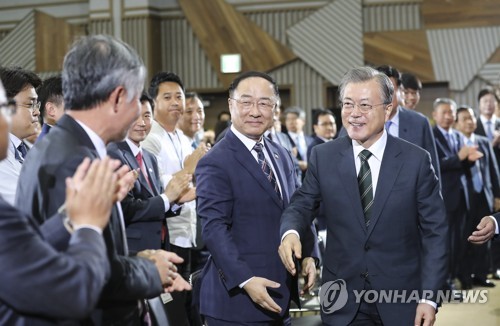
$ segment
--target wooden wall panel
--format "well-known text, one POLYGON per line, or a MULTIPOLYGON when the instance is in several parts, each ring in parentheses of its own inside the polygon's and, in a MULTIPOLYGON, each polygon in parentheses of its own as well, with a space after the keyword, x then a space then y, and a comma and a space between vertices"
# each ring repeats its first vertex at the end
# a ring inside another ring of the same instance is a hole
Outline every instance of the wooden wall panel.
POLYGON ((296 58, 292 51, 282 44, 278 42, 230 5, 223 0, 178 0, 200 43, 207 55, 223 85, 228 86, 236 74, 221 74, 220 69, 220 55, 227 53, 241 53, 243 70, 253 70, 269 71, 296 58))
POLYGON ((422 14, 425 28, 429 29, 440 28, 453 28, 476 27, 480 27, 500 25, 500 5, 499 0, 424 0, 421 6, 422 14))
POLYGON ((35 38, 36 60, 36 71, 40 72, 45 71, 57 71, 61 70, 64 57, 69 48, 74 41, 76 37, 84 34, 84 30, 77 26, 68 24, 65 19, 54 17, 39 11, 35 11, 35 38))
POLYGON ((397 68, 398 70, 415 74, 424 82, 429 81, 434 81, 435 77, 426 34, 426 31, 405 31, 397 32, 364 33, 364 57, 367 62, 376 65, 389 64, 397 68))

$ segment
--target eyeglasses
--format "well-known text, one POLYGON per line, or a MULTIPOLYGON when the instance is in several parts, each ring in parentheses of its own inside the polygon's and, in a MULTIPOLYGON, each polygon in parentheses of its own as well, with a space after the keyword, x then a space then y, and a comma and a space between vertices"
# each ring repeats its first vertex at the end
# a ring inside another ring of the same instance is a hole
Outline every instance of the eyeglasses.
POLYGON ((341 103, 342 109, 343 110, 347 112, 351 112, 354 110, 355 106, 357 106, 361 112, 365 114, 369 112, 373 109, 373 107, 382 105, 386 105, 389 103, 384 103, 376 104, 372 105, 364 103, 365 104, 357 104, 353 102, 349 101, 346 101, 341 103))
POLYGON ((15 114, 17 110, 16 106, 16 102, 14 99, 10 99, 6 102, 8 103, 4 103, 0 104, 0 112, 3 116, 8 117, 10 117, 15 114))
POLYGON ((268 99, 259 99, 255 100, 252 98, 239 98, 241 99, 229 98, 232 100, 236 101, 242 108, 246 110, 250 110, 255 103, 256 103, 258 109, 263 111, 268 110, 273 110, 276 105, 276 103, 268 99))
POLYGON ((40 110, 41 104, 41 102, 37 101, 38 102, 33 102, 29 104, 19 104, 19 106, 26 108, 32 113, 37 110, 40 110))

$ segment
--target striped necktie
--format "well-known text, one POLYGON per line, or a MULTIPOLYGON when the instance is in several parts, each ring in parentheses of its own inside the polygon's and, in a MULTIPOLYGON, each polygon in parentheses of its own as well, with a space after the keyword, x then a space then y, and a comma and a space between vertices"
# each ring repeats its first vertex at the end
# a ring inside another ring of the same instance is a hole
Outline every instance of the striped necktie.
POLYGON ((263 147, 261 143, 256 143, 253 149, 257 152, 258 160, 259 165, 260 165, 262 170, 273 187, 279 198, 282 199, 280 191, 275 175, 268 162, 265 158, 265 156, 263 152, 263 147))
POLYGON ((369 150, 364 150, 358 154, 361 161, 361 164, 358 176, 358 183, 361 200, 362 205, 365 218, 366 227, 369 227, 370 219, 371 208, 373 204, 373 190, 371 172, 370 167, 368 163, 368 159, 373 155, 369 150))

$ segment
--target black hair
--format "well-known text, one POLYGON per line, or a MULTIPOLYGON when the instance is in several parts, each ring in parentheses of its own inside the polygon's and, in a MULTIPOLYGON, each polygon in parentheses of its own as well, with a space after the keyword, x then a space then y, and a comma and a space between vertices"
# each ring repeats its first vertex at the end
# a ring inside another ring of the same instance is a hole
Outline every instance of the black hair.
POLYGON ((52 102, 58 104, 58 105, 63 103, 62 78, 60 74, 59 75, 47 78, 42 83, 36 90, 38 97, 39 102, 40 100, 40 115, 43 116, 45 115, 45 106, 47 102, 52 102))
POLYGON ((270 82, 273 86, 275 96, 279 97, 279 92, 278 87, 274 79, 266 73, 257 71, 248 71, 241 74, 235 78, 229 87, 228 92, 229 90, 229 96, 232 97, 235 90, 238 87, 239 83, 245 79, 253 77, 259 77, 265 79, 270 82))
POLYGON ((0 79, 3 84, 8 98, 13 98, 24 89, 28 86, 32 86, 36 89, 42 82, 36 73, 22 68, 18 66, 14 66, 10 67, 0 67, 0 79))
POLYGON ((394 78, 397 82, 397 86, 400 86, 401 84, 401 75, 399 71, 395 68, 389 65, 381 65, 376 68, 378 71, 383 73, 389 77, 390 79, 391 77, 394 78))
POLYGON ((173 82, 178 84, 181 88, 184 94, 185 90, 184 86, 182 82, 182 81, 179 76, 172 72, 159 72, 152 77, 149 88, 149 94, 153 99, 157 97, 160 84, 167 82, 173 82))

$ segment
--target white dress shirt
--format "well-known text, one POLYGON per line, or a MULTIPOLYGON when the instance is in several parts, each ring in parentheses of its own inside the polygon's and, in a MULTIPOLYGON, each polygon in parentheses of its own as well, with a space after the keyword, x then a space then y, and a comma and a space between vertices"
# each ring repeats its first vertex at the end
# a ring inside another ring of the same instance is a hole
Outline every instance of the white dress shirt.
POLYGON ((399 105, 396 109, 397 111, 395 115, 389 120, 391 123, 388 129, 387 130, 389 134, 395 137, 399 137, 399 105))
MULTIPOLYGON (((161 179, 164 189, 174 174, 182 169, 184 165, 184 161, 193 151, 191 143, 181 130, 177 129, 173 132, 167 132, 158 122, 153 121, 151 131, 141 145, 157 157, 161 179)), ((178 216, 170 217, 167 219, 170 241, 173 245, 185 248, 190 248, 196 245, 196 231, 197 225, 196 200, 184 203, 182 210, 178 216)))
POLYGON ((6 159, 2 160, 0 163, 0 194, 6 202, 14 206, 17 188, 18 181, 22 167, 22 163, 17 160, 15 153, 17 151, 17 147, 21 144, 21 140, 9 132, 9 145, 6 159))

